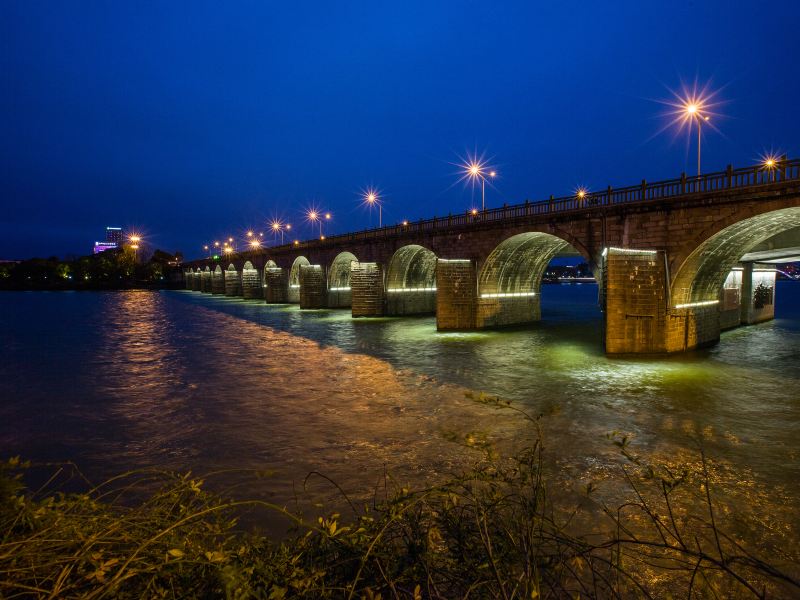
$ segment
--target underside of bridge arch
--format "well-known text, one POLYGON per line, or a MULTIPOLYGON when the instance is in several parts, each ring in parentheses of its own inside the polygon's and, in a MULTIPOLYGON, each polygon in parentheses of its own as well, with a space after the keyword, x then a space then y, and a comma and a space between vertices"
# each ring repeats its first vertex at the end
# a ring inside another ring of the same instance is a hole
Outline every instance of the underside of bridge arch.
POLYGON ((357 257, 353 254, 349 252, 342 252, 336 256, 330 267, 328 274, 328 284, 327 303, 328 307, 337 308, 343 308, 352 306, 351 277, 351 268, 353 263, 358 261, 357 257))
POLYGON ((558 253, 573 249, 568 242, 556 236, 541 232, 528 232, 515 235, 501 242, 492 252, 483 264, 478 276, 478 304, 476 314, 478 328, 503 326, 536 321, 541 318, 540 297, 541 280, 549 263, 558 253))
POLYGON ((253 265, 251 261, 246 261, 243 267, 241 279, 242 295, 245 299, 259 299, 263 298, 263 290, 261 286, 261 279, 258 271, 253 265))
POLYGON ((433 314, 436 310, 436 270, 437 256, 430 250, 420 245, 410 245, 399 248, 393 255, 389 263, 386 279, 386 310, 388 315, 433 314))
POLYGON ((225 294, 225 277, 222 269, 220 265, 216 265, 216 266, 212 274, 211 286, 211 290, 212 294, 219 295, 225 294))
POLYGON ((237 296, 241 295, 241 277, 234 264, 230 263, 224 274, 225 295, 231 297, 237 296))
POLYGON ((774 315, 774 267, 754 264, 755 258, 747 258, 749 251, 778 234, 800 227, 800 207, 788 207, 736 220, 730 216, 728 222, 712 223, 698 241, 688 244, 684 254, 670 259, 663 250, 609 248, 605 261, 606 283, 606 350, 610 353, 650 353, 679 352, 718 342, 722 329, 770 318, 774 315))
POLYGON ((740 221, 722 230, 701 243, 682 264, 674 276, 671 287, 671 302, 672 306, 694 303, 718 301, 723 285, 731 270, 744 255, 764 241, 782 232, 800 227, 800 207, 793 207, 766 213, 740 221))
POLYGON ((669 291, 670 317, 667 323, 666 342, 668 351, 683 350, 716 342, 719 338, 721 330, 735 326, 767 320, 774 317, 775 267, 745 262, 740 265, 742 258, 761 243, 781 233, 800 228, 800 207, 791 207, 750 217, 728 226, 700 243, 682 263, 673 277, 669 291))
POLYGON ((300 303, 300 266, 309 265, 310 261, 305 256, 298 256, 294 261, 289 272, 288 283, 287 301, 290 303, 300 303))

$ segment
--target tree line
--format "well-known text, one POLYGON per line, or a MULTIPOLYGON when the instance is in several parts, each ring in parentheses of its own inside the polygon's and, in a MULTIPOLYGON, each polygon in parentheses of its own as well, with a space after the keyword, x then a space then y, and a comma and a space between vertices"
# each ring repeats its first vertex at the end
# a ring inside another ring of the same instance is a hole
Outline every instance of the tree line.
POLYGON ((180 277, 179 266, 182 260, 181 253, 172 254, 157 249, 149 255, 142 252, 137 253, 129 246, 73 259, 60 259, 54 256, 47 258, 34 258, 18 262, 0 263, 0 289, 121 289, 135 287, 169 287, 176 284, 180 277))

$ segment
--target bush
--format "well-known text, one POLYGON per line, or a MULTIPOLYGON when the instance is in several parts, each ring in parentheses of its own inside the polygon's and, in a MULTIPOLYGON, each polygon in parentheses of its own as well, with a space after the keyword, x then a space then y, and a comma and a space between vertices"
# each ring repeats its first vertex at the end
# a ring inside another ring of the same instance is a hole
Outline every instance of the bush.
MULTIPOLYGON (((612 437, 626 464, 624 471, 631 500, 612 509, 599 500, 590 484, 573 504, 552 501, 542 463, 542 447, 539 442, 512 458, 500 458, 482 438, 467 434, 456 441, 482 450, 482 457, 472 470, 443 484, 414 491, 387 483, 383 498, 359 507, 342 498, 354 515, 346 519, 335 513, 308 521, 296 513, 262 501, 231 499, 206 491, 203 478, 157 471, 128 472, 95 487, 85 483, 79 494, 56 491, 65 476, 74 484, 80 474, 71 464, 59 467, 42 490, 33 492, 23 487, 21 477, 28 466, 13 458, 0 470, 0 593, 1 597, 118 598, 162 597, 181 598, 364 598, 368 599, 644 597, 725 598, 799 595, 800 581, 758 558, 719 527, 704 456, 695 467, 672 469, 650 465, 634 454, 626 438, 612 437), (278 512, 293 524, 284 540, 240 531, 236 517, 245 508, 278 512)), ((483 395, 477 401, 506 409, 509 404, 483 395)))

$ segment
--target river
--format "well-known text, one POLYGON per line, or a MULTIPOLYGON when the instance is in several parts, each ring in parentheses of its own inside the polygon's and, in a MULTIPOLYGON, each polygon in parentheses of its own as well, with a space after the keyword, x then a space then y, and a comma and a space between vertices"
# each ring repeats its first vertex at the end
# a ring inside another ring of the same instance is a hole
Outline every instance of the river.
MULTIPOLYGON (((666 461, 693 460, 700 445, 715 462, 718 483, 739 505, 767 512, 763 526, 783 528, 777 538, 797 540, 800 468, 800 282, 778 282, 776 320, 724 333, 721 342, 712 348, 666 358, 609 358, 603 354, 596 285, 543 285, 541 323, 511 330, 437 334, 433 317, 352 320, 348 310, 300 311, 297 306, 276 306, 185 291, 69 292, 11 292, 0 294, 0 456, 21 455, 39 462, 73 460, 94 480, 129 469, 156 466, 194 472, 253 468, 270 476, 248 481, 241 493, 286 502, 301 490, 306 474, 319 470, 356 497, 366 498, 386 474, 413 485, 457 472, 475 460, 478 454, 448 440, 466 434, 496 443, 507 453, 524 446, 535 436, 530 423, 510 411, 499 411, 473 400, 480 391, 499 396, 542 420, 547 450, 557 477, 576 484, 607 479, 619 468, 619 452, 607 437, 612 431, 628 436, 636 450, 666 461)), ((308 483, 309 495, 334 493, 327 481, 313 477, 308 483)))

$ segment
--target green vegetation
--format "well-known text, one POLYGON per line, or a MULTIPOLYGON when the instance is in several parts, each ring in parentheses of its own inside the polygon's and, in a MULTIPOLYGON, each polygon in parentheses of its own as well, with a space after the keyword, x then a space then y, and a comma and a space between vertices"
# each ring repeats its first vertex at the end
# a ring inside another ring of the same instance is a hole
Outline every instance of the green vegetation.
MULTIPOLYGON (((73 467, 61 466, 43 488, 35 492, 24 488, 21 477, 27 467, 16 458, 3 464, 0 480, 0 593, 1 597, 118 598, 160 597, 179 598, 354 598, 365 599, 477 598, 678 597, 685 598, 798 597, 800 582, 789 571, 797 567, 791 556, 783 570, 754 556, 740 540, 723 532, 721 512, 713 497, 705 458, 694 467, 675 469, 647 464, 633 453, 626 438, 611 436, 621 453, 629 501, 612 508, 605 505, 591 484, 572 501, 558 499, 550 491, 540 443, 511 458, 501 459, 483 437, 469 434, 457 440, 481 453, 475 468, 443 484, 414 491, 388 483, 369 504, 358 507, 342 496, 352 515, 347 518, 334 514, 308 520, 299 513, 261 501, 228 499, 206 490, 204 478, 153 471, 127 473, 95 487, 85 484, 78 494, 54 491, 66 472, 77 474, 73 467), (247 508, 278 512, 292 524, 291 532, 280 541, 239 530, 237 515, 247 508)), ((502 409, 509 406, 496 398, 481 396, 476 400, 502 409)))
POLYGON ((127 247, 69 260, 59 260, 56 256, 45 259, 35 258, 17 263, 9 262, 0 264, 0 289, 99 289, 122 288, 163 282, 179 261, 180 257, 157 250, 144 261, 141 252, 138 257, 131 248, 127 247))
POLYGON ((773 287, 768 285, 763 282, 760 282, 753 291, 753 307, 756 309, 761 309, 769 305, 773 304, 773 287))

